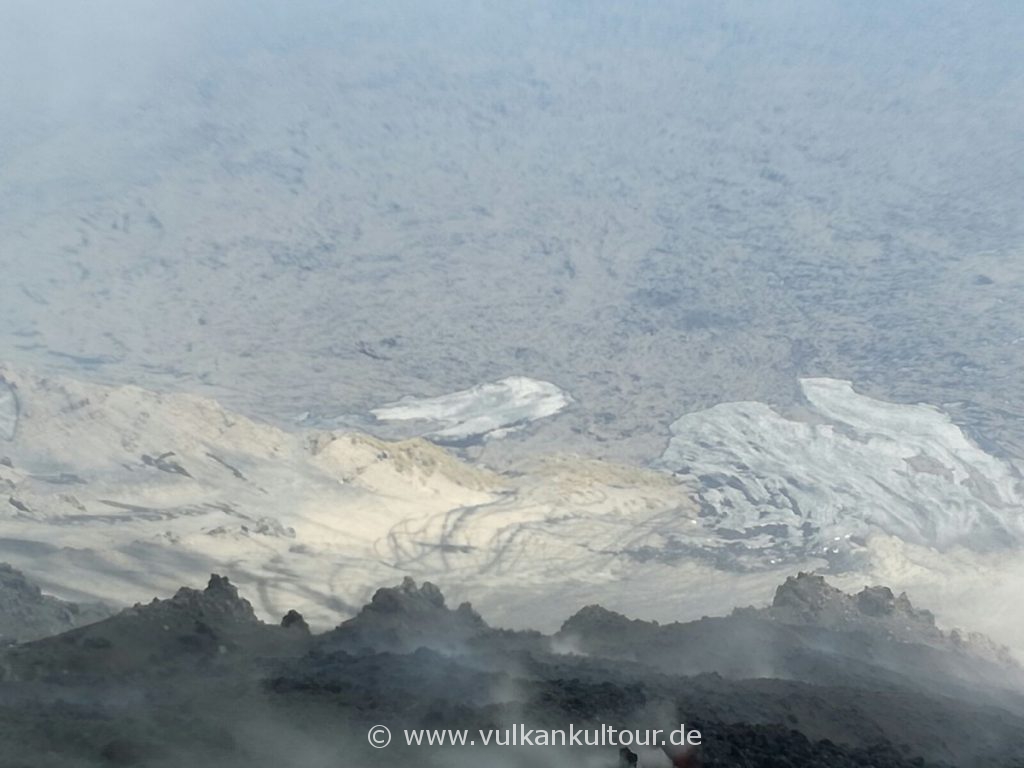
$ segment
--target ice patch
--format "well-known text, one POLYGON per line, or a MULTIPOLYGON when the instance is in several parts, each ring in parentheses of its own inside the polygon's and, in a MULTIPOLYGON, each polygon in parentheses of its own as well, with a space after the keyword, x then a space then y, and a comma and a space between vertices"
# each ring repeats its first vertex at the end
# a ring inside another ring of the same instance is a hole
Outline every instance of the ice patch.
POLYGON ((497 382, 483 384, 472 388, 433 398, 419 398, 409 397, 373 410, 372 414, 380 421, 423 421, 422 436, 446 443, 463 442, 481 438, 500 437, 529 423, 558 413, 572 402, 571 397, 552 383, 524 377, 510 377, 497 382))
POLYGON ((10 387, 5 383, 0 380, 0 439, 7 440, 12 440, 14 436, 16 429, 18 417, 18 409, 16 397, 10 387))
POLYGON ((1014 465, 988 454, 972 443, 944 412, 931 406, 887 403, 856 393, 850 382, 819 378, 801 380, 802 391, 815 412, 812 424, 784 417, 768 406, 757 402, 727 403, 679 418, 672 426, 673 436, 661 461, 663 467, 693 477, 698 485, 704 525, 719 534, 721 546, 740 556, 752 555, 766 563, 794 556, 843 557, 856 539, 875 533, 891 534, 909 542, 944 549, 958 544, 983 551, 1024 541, 1024 483, 1014 465))

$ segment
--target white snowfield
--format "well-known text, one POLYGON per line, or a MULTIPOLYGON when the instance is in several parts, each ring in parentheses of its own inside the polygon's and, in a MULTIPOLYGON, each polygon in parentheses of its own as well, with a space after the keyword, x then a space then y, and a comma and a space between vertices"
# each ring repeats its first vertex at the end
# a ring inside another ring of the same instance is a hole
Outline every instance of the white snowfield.
POLYGON ((987 631, 1002 642, 1021 644, 1022 628, 997 609, 1018 594, 1024 567, 1013 547, 981 555, 959 544, 981 541, 990 522, 1008 530, 1019 522, 1019 493, 1012 467, 977 450, 935 409, 889 405, 862 398, 841 382, 806 381, 807 394, 824 424, 794 423, 755 403, 723 406, 679 420, 665 461, 681 474, 566 457, 538 459, 507 476, 469 465, 424 439, 389 442, 355 433, 280 430, 228 412, 211 400, 126 387, 112 388, 0 369, 0 392, 17 395, 17 423, 0 442, 0 561, 19 567, 56 596, 127 604, 169 594, 182 584, 200 585, 211 571, 231 576, 268 621, 295 607, 318 629, 336 625, 381 586, 398 583, 405 574, 439 583, 453 602, 468 599, 495 625, 551 628, 582 605, 597 602, 635 616, 666 620, 721 614, 736 604, 765 602, 787 574, 829 564, 813 547, 792 550, 782 559, 765 556, 755 568, 735 569, 714 561, 738 540, 723 527, 741 530, 768 510, 790 531, 807 519, 825 535, 849 527, 867 535, 859 560, 835 581, 848 587, 883 581, 938 609, 939 620, 987 631), (771 506, 774 491, 789 493, 799 504, 771 506), (714 475, 721 480, 716 490, 696 478, 714 475))
POLYGON ((1012 463, 993 457, 974 445, 946 414, 931 406, 885 403, 855 392, 850 382, 819 378, 800 381, 811 410, 805 422, 786 418, 764 404, 753 402, 727 403, 679 418, 672 426, 673 436, 660 464, 698 480, 704 523, 725 536, 721 544, 750 561, 816 554, 829 557, 846 555, 852 543, 880 532, 916 544, 943 550, 958 545, 983 551, 1014 547, 1024 539, 1024 480, 1012 463))
POLYGON ((499 437, 537 420, 557 414, 572 402, 571 398, 554 384, 525 377, 509 377, 499 381, 480 385, 464 390, 432 398, 417 398, 409 397, 373 410, 372 414, 380 421, 422 421, 420 434, 440 442, 499 437))

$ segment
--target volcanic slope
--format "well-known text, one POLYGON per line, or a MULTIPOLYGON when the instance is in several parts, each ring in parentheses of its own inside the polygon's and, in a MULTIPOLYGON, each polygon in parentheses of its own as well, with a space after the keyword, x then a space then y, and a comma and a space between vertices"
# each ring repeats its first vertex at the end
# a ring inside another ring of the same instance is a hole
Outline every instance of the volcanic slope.
POLYGON ((422 438, 389 443, 363 434, 275 428, 227 411, 206 398, 153 392, 134 387, 108 387, 6 370, 0 386, 20 403, 13 438, 1 442, 0 483, 7 497, 0 516, 0 557, 34 577, 48 592, 69 599, 129 604, 153 593, 170 591, 196 570, 219 570, 242 583, 255 585, 254 603, 261 616, 279 615, 286 606, 300 609, 315 626, 326 627, 367 599, 366 585, 392 578, 395 571, 435 579, 447 587, 461 584, 474 599, 490 595, 494 605, 517 595, 526 600, 542 590, 599 589, 625 575, 633 563, 630 552, 648 546, 671 527, 692 528, 696 509, 687 486, 664 473, 569 457, 541 459, 520 475, 502 474, 465 463, 422 438))
POLYGON ((264 619, 296 607, 315 628, 326 628, 367 600, 369 584, 390 581, 396 572, 436 582, 457 600, 469 599, 501 623, 520 627, 526 614, 540 628, 553 629, 573 606, 592 602, 655 619, 714 615, 736 601, 755 602, 790 571, 829 568, 846 588, 880 580, 927 597, 943 626, 973 625, 1017 648, 1023 627, 999 607, 1018 593, 1024 572, 1018 541, 1021 490, 1016 467, 977 448, 934 407, 882 404, 829 379, 803 383, 818 411, 802 420, 749 404, 728 404, 681 418, 658 470, 563 455, 533 458, 504 473, 464 461, 423 438, 390 442, 353 432, 279 428, 242 417, 205 398, 86 383, 4 368, 0 388, 12 410, 0 448, 0 559, 25 573, 48 593, 65 600, 126 605, 174 589, 196 571, 219 571, 252 589, 254 608, 264 619), (869 502, 856 504, 857 489, 864 489, 869 502))
MULTIPOLYGON (((664 625, 634 620, 593 605, 579 611, 554 635, 494 628, 468 603, 451 609, 438 587, 406 578, 399 587, 379 589, 357 615, 324 634, 312 635, 293 611, 277 625, 262 622, 231 582, 214 574, 205 590, 182 588, 171 598, 140 605, 93 625, 5 651, 0 704, 0 756, 31 766, 153 765, 233 766, 384 764, 413 760, 425 766, 486 762, 513 766, 557 759, 561 765, 616 765, 618 749, 405 748, 399 739, 385 752, 365 744, 367 728, 386 723, 396 735, 413 728, 509 729, 514 722, 529 729, 588 728, 614 723, 617 728, 676 728, 682 721, 703 732, 700 765, 766 768, 950 766, 1008 768, 1024 760, 1024 675, 1014 660, 983 638, 946 634, 936 628, 929 614, 882 586, 847 595, 815 576, 802 574, 779 586, 770 608, 736 610, 731 616, 664 625)), ((668 767, 668 760, 655 749, 639 749, 641 766, 668 767)))

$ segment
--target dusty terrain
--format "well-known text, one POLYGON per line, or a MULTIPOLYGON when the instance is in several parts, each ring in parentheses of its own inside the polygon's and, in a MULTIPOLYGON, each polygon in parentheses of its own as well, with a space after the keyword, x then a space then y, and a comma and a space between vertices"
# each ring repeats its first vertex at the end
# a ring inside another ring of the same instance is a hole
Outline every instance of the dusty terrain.
POLYGON ((408 395, 437 396, 515 375, 553 382, 577 401, 566 414, 483 451, 492 464, 556 450, 641 463, 661 455, 671 421, 691 411, 736 400, 799 405, 799 376, 848 378, 872 397, 942 406, 996 453, 1024 454, 1020 381, 1024 339, 1020 125, 1024 79, 1016 62, 1024 15, 998 2, 939 11, 902 5, 875 12, 840 2, 801 2, 769 9, 656 3, 634 16, 613 3, 529 3, 522 11, 438 3, 310 4, 282 13, 222 0, 199 9, 142 13, 125 4, 115 25, 80 19, 73 13, 25 21, 3 52, 9 116, 0 135, 0 358, 106 381, 201 393, 248 414, 287 422, 308 413, 318 423, 373 428, 370 410, 408 395), (38 29, 50 30, 47 47, 28 47, 38 29))

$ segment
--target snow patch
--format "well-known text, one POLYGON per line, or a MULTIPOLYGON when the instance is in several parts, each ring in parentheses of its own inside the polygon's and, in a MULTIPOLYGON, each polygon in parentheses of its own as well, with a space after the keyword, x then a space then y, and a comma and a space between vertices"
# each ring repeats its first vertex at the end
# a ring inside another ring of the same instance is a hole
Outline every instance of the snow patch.
POLYGON ((456 443, 503 436, 534 421, 557 414, 572 402, 571 397, 552 383, 524 377, 511 377, 434 398, 406 397, 395 403, 385 405, 370 412, 380 421, 421 421, 422 425, 419 434, 439 442, 456 443))
POLYGON ((806 421, 785 417, 763 403, 752 402, 726 403, 682 417, 672 425, 672 437, 660 465, 692 478, 699 487, 703 526, 720 536, 717 546, 750 563, 771 564, 783 559, 815 555, 833 559, 846 557, 857 542, 872 534, 888 534, 910 543, 944 549, 957 545, 983 551, 1019 544, 1024 538, 1024 483, 1014 465, 990 455, 971 442, 946 414, 933 406, 886 403, 857 393, 849 381, 815 378, 800 381, 812 412, 806 421))

